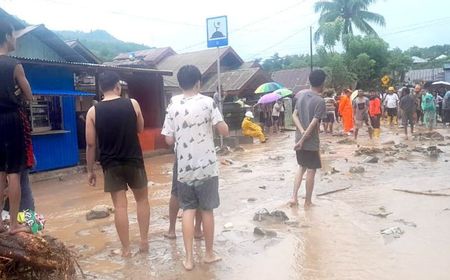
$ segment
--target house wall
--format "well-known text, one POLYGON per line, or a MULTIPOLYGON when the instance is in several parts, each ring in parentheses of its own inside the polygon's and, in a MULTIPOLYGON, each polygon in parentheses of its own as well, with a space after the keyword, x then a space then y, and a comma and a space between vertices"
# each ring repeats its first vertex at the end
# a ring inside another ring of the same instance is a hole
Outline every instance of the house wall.
POLYGON ((17 41, 16 50, 11 54, 19 57, 23 57, 34 58, 51 60, 60 61, 64 61, 64 59, 60 56, 52 49, 45 44, 35 36, 31 32, 21 37, 17 41))
POLYGON ((150 151, 167 147, 161 134, 161 131, 165 115, 165 108, 166 100, 165 102, 163 79, 161 75, 155 74, 136 74, 126 79, 128 86, 129 97, 136 99, 140 105, 144 120, 144 124, 145 128, 143 133, 140 134, 140 138, 141 146, 144 151, 150 151))
MULTIPOLYGON (((57 169, 67 167, 76 166, 79 161, 77 138, 76 117, 75 110, 76 106, 75 102, 76 98, 72 96, 62 97, 63 131, 64 129, 65 133, 56 134, 38 135, 33 135, 33 146, 36 158, 37 164, 34 170, 35 172, 57 169)), ((24 65, 25 72, 28 79, 33 90, 74 90, 73 77, 72 71, 63 68, 55 67, 44 67, 37 65, 24 65)))

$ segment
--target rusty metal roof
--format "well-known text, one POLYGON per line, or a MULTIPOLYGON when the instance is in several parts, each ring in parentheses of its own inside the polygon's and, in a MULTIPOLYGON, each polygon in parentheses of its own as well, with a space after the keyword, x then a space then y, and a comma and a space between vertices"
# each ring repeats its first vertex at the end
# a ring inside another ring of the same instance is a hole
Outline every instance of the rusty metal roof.
POLYGON ((285 87, 291 90, 296 93, 305 88, 309 88, 309 80, 310 68, 302 68, 300 69, 293 69, 283 70, 277 71, 272 73, 272 79, 276 82, 281 84, 285 87))
MULTIPOLYGON (((246 69, 239 69, 225 72, 221 74, 221 83, 224 91, 238 91, 245 87, 246 84, 253 78, 258 75, 262 75, 266 76, 268 82, 270 78, 261 68, 248 68, 246 69)), ((201 93, 215 93, 217 86, 217 74, 215 74, 209 78, 207 82, 202 86, 201 93)))
POLYGON ((56 66, 72 68, 79 70, 83 70, 90 71, 97 73, 101 71, 105 71, 108 70, 124 72, 129 73, 149 73, 158 74, 166 76, 171 76, 173 72, 169 71, 152 69, 142 68, 120 67, 101 64, 84 63, 76 62, 57 61, 51 60, 36 59, 19 57, 13 57, 19 60, 23 64, 31 64, 38 65, 51 66, 55 67, 56 66))
POLYGON ((432 68, 430 69, 426 69, 414 70, 408 71, 405 75, 405 81, 410 82, 434 81, 439 80, 443 80, 444 78, 444 72, 443 68, 432 68))

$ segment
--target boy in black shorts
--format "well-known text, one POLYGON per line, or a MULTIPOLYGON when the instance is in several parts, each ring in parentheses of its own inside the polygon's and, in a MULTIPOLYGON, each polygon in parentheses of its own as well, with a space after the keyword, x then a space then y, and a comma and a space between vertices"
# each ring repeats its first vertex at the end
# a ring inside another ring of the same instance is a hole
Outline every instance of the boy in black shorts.
POLYGON ((186 270, 192 270, 194 266, 193 252, 194 220, 197 211, 201 212, 206 250, 203 261, 207 263, 212 263, 222 259, 213 252, 214 230, 214 217, 213 210, 218 207, 220 203, 218 191, 219 176, 219 170, 213 138, 213 130, 216 129, 219 135, 227 136, 229 132, 217 105, 212 98, 199 94, 200 88, 201 74, 198 68, 192 65, 184 65, 178 72, 177 76, 180 87, 184 94, 172 97, 171 102, 168 108, 162 132, 168 145, 175 145, 175 149, 177 168, 177 176, 178 200, 183 211, 183 236, 186 254, 186 258, 183 264, 186 270))
POLYGON ((321 95, 326 77, 325 71, 319 69, 311 72, 309 78, 311 89, 302 93, 297 99, 293 116, 294 122, 297 128, 296 137, 296 144, 294 148, 296 152, 297 161, 299 168, 295 178, 293 194, 290 204, 292 207, 298 205, 298 192, 304 175, 306 172, 306 195, 304 207, 307 209, 313 206, 312 199, 316 170, 321 168, 319 129, 321 120, 327 117, 327 113, 325 102, 321 95))
POLYGON ((127 208, 127 188, 131 189, 135 198, 137 207, 137 216, 140 232, 140 252, 148 252, 149 247, 148 240, 148 234, 150 218, 150 208, 148 198, 148 182, 138 135, 144 128, 143 116, 139 105, 135 99, 121 98, 121 88, 119 76, 114 72, 104 72, 99 77, 99 83, 104 99, 92 107, 87 113, 86 126, 87 159, 88 179, 90 185, 95 186, 96 182, 96 176, 94 169, 96 143, 97 139, 100 152, 100 161, 104 175, 104 191, 110 193, 115 209, 115 224, 122 246, 122 257, 131 257, 129 234, 129 224, 127 208))

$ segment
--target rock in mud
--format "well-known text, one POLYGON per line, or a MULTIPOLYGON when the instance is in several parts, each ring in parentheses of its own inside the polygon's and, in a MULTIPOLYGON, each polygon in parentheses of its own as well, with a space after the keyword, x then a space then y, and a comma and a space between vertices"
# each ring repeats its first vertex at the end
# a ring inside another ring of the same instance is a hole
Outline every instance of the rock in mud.
POLYGON ((266 236, 272 238, 277 236, 277 232, 276 232, 272 230, 267 230, 259 227, 255 227, 254 230, 254 234, 258 236, 266 236))
POLYGON ((270 213, 267 209, 264 208, 256 212, 253 218, 254 221, 258 221, 258 222, 270 220, 270 221, 283 222, 284 222, 290 219, 288 217, 285 213, 285 212, 278 210, 276 210, 270 213))
POLYGON ((364 167, 360 166, 355 166, 357 167, 351 167, 349 171, 350 173, 357 174, 361 174, 365 172, 365 171, 364 167))
POLYGON ((367 155, 371 155, 378 154, 383 152, 384 151, 378 148, 372 147, 362 147, 355 151, 355 156, 367 155))
POLYGON ((233 228, 233 225, 230 221, 228 224, 227 222, 224 226, 224 229, 227 230, 229 230, 233 228))
POLYGON ((393 163, 397 161, 394 157, 388 157, 384 159, 383 162, 386 163, 393 163))
POLYGON ((250 173, 254 172, 250 169, 244 168, 239 171, 241 173, 250 173))
POLYGON ((349 138, 345 138, 336 142, 339 144, 346 144, 348 145, 355 144, 357 143, 353 140, 349 138))
POLYGON ((285 157, 281 156, 270 156, 269 158, 270 160, 279 161, 285 160, 285 157))
POLYGON ((260 189, 266 190, 267 187, 265 186, 259 186, 260 189))
POLYGON ((405 148, 408 148, 408 145, 403 143, 401 143, 393 146, 396 148, 403 148, 401 149, 405 148))
POLYGON ((393 228, 388 228, 380 231, 382 235, 389 236, 393 236, 391 237, 397 238, 402 237, 400 236, 404 234, 404 231, 399 227, 391 227, 393 228))
POLYGON ((366 157, 363 161, 363 163, 377 163, 379 162, 379 158, 375 156, 370 156, 366 157))
POLYGON ((435 146, 431 146, 427 148, 427 152, 430 157, 433 158, 437 158, 441 152, 442 154, 443 152, 443 151, 439 149, 435 146))
POLYGON ((228 155, 232 153, 232 152, 231 148, 227 146, 223 146, 222 148, 217 147, 216 150, 217 155, 228 155))
POLYGON ((96 206, 86 214, 86 219, 89 220, 98 219, 102 219, 110 216, 111 213, 113 213, 113 208, 109 206, 105 205, 98 205, 96 206))
POLYGON ((258 199, 254 198, 248 198, 247 201, 250 202, 254 202, 258 199))
POLYGON ((395 141, 391 140, 392 141, 388 141, 381 144, 383 145, 395 145, 395 141))
POLYGON ((428 132, 420 133, 414 137, 417 139, 417 138, 420 140, 427 140, 429 139, 439 141, 444 141, 445 139, 445 137, 441 134, 439 132, 433 131, 432 132, 428 132))
POLYGON ((341 172, 334 167, 332 167, 330 172, 332 173, 330 174, 335 174, 341 172))

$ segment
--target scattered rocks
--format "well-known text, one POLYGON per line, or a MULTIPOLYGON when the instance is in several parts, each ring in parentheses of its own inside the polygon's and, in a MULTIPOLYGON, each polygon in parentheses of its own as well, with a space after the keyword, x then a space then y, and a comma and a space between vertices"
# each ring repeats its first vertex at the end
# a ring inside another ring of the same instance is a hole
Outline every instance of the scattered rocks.
POLYGON ((355 167, 351 167, 349 171, 350 173, 357 174, 361 174, 365 172, 365 168, 361 166, 357 166, 355 167))
POLYGON ((218 147, 216 147, 216 151, 217 155, 221 155, 222 156, 231 154, 232 152, 231 148, 227 146, 223 146, 222 148, 218 147))
POLYGON ((254 202, 258 199, 254 198, 248 198, 247 201, 250 202, 254 202))
POLYGON ((404 234, 404 231, 399 227, 392 227, 380 231, 382 235, 389 236, 393 236, 391 237, 397 238, 402 237, 400 236, 404 234))
POLYGON ((441 152, 442 154, 443 152, 443 151, 439 149, 435 146, 431 146, 427 148, 427 152, 429 157, 433 158, 437 158, 441 152))
POLYGON ((378 157, 374 156, 370 156, 366 157, 363 161, 363 163, 378 163, 379 159, 378 157))
POLYGON ((269 158, 270 160, 279 161, 285 160, 285 157, 281 156, 270 156, 269 158))
POLYGON ((359 149, 354 152, 355 156, 367 155, 371 155, 378 154, 383 152, 384 151, 378 148, 372 147, 360 147, 359 149))
POLYGON ((334 167, 332 167, 330 172, 332 173, 330 174, 335 174, 341 172, 334 167))
POLYGON ((408 145, 403 143, 401 143, 393 146, 396 148, 408 148, 408 145))
POLYGON ((266 190, 267 187, 265 186, 259 186, 258 188, 265 190, 266 190))
POLYGON ((224 165, 229 166, 234 164, 235 163, 231 160, 229 159, 225 159, 221 161, 221 164, 224 165))
POLYGON ((97 205, 86 214, 86 219, 89 220, 98 219, 102 219, 110 216, 111 213, 113 213, 113 208, 109 206, 105 205, 97 205))
POLYGON ((255 227, 254 230, 254 234, 258 236, 266 236, 272 238, 277 236, 277 232, 276 232, 272 230, 267 230, 259 227, 255 227))
POLYGON ((424 141, 425 140, 445 141, 445 137, 441 134, 439 132, 433 131, 431 132, 429 132, 419 133, 414 136, 414 140, 424 141))
POLYGON ((285 213, 285 212, 278 210, 277 210, 270 212, 266 209, 265 208, 256 212, 253 218, 254 221, 258 221, 259 222, 263 221, 270 220, 278 222, 284 222, 288 220, 290 220, 289 219, 285 213))
POLYGON ((336 142, 339 144, 346 144, 348 145, 355 144, 357 143, 353 140, 349 138, 345 138, 336 142))

